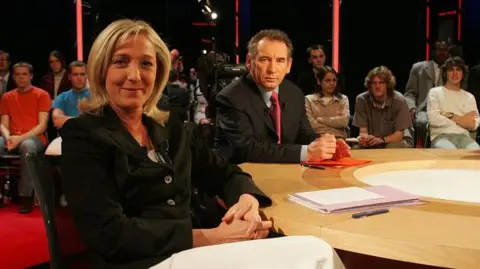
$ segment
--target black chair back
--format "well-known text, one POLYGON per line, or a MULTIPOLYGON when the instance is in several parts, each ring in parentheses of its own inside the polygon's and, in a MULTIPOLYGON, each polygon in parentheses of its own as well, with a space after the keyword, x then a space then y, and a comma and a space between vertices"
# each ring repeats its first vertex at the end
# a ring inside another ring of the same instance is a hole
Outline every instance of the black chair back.
MULTIPOLYGON (((55 185, 54 171, 46 156, 34 154, 26 154, 26 167, 32 180, 42 213, 47 236, 50 255, 50 268, 55 269, 59 269, 75 267, 85 261, 86 253, 86 248, 81 241, 73 222, 73 219, 67 208, 62 207, 56 203, 55 194, 56 190, 55 185)), ((86 266, 79 266, 86 269, 86 266)))

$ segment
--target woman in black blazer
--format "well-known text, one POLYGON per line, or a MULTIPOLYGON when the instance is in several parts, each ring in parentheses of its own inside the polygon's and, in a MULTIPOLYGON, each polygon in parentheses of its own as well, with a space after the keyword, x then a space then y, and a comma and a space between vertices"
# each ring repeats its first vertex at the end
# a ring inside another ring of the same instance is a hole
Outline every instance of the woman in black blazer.
MULTIPOLYGON (((91 49, 88 64, 88 75, 91 86, 90 99, 78 105, 84 114, 77 118, 68 120, 60 131, 62 139, 62 175, 65 194, 76 225, 84 242, 94 257, 93 268, 145 268, 158 264, 176 253, 195 247, 255 239, 265 238, 271 225, 270 221, 262 221, 259 215, 259 206, 268 206, 272 202, 255 185, 250 176, 210 151, 202 140, 184 127, 182 122, 174 116, 157 109, 156 105, 168 79, 170 60, 167 47, 151 27, 142 21, 121 20, 111 24, 98 36, 91 49), (191 191, 194 186, 213 196, 220 196, 229 208, 224 220, 216 229, 192 229, 190 206, 191 191)), ((194 268, 205 268, 200 263, 194 268)), ((175 263, 169 259, 168 264, 175 263)))

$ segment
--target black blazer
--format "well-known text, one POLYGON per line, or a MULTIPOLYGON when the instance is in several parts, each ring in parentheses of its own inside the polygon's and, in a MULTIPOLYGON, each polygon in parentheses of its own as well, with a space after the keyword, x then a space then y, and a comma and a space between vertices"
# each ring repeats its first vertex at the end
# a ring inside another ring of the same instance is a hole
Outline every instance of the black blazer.
POLYGON ((288 80, 284 80, 279 87, 279 99, 282 109, 282 118, 281 122, 282 130, 282 145, 277 145, 278 139, 273 122, 260 90, 253 81, 251 75, 247 74, 224 88, 216 97, 217 107, 217 126, 215 143, 218 149, 234 163, 248 162, 296 163, 300 161, 300 154, 302 145, 308 145, 318 136, 312 128, 307 118, 305 108, 305 98, 300 89, 288 80))
POLYGON ((316 91, 318 86, 316 77, 312 69, 310 67, 310 70, 308 70, 300 74, 297 81, 297 85, 302 91, 305 96, 311 94, 312 94, 316 91))
POLYGON ((17 88, 16 84, 13 78, 13 74, 14 73, 10 72, 7 82, 6 86, 7 90, 6 90, 7 92, 13 90, 17 88))
POLYGON ((157 151, 169 162, 165 163, 155 163, 148 158, 146 148, 141 147, 123 126, 116 113, 107 105, 103 110, 103 116, 84 115, 66 122, 60 132, 62 139, 62 156, 61 165, 64 191, 77 228, 83 240, 92 254, 94 268, 147 268, 160 262, 177 252, 193 248, 190 203, 192 187, 196 187, 211 195, 219 195, 229 205, 235 204, 242 193, 249 193, 255 195, 263 207, 272 203, 254 184, 250 176, 234 165, 229 165, 225 160, 206 148, 204 143, 187 130, 179 120, 172 115, 165 128, 158 124, 151 118, 144 116, 142 120, 148 130, 151 141, 157 151))
POLYGON ((474 95, 475 98, 477 103, 477 107, 479 107, 480 101, 480 64, 471 68, 468 75, 467 84, 467 90, 474 95))

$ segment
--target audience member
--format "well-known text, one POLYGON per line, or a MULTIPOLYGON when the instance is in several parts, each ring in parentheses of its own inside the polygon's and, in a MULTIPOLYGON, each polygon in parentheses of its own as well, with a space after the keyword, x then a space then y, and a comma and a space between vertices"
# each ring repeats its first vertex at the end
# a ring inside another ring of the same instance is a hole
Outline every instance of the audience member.
POLYGON ((11 78, 10 67, 11 62, 10 55, 10 54, 4 51, 0 50, 0 97, 5 93, 16 88, 16 86, 13 78, 11 78))
POLYGON ((203 142, 183 128, 183 123, 173 114, 158 110, 156 106, 166 84, 170 70, 170 57, 166 46, 155 31, 145 21, 119 20, 111 24, 101 32, 93 44, 89 55, 88 74, 91 85, 91 99, 81 103, 80 109, 85 114, 68 121, 60 130, 63 141, 62 164, 63 184, 68 203, 81 237, 95 258, 94 268, 147 268, 163 261, 157 268, 218 268, 211 259, 201 259, 196 253, 201 252, 202 257, 219 255, 230 263, 235 260, 243 266, 256 266, 260 263, 268 267, 278 264, 284 268, 296 264, 311 264, 302 268, 344 268, 334 250, 321 240, 312 237, 299 244, 297 237, 271 239, 255 248, 255 244, 237 245, 243 254, 241 260, 238 255, 226 254, 231 248, 225 247, 198 248, 191 252, 185 250, 195 247, 264 238, 272 224, 268 221, 261 221, 258 208, 272 203, 255 185, 249 175, 208 149, 203 142), (230 208, 219 227, 211 229, 192 229, 190 210, 191 189, 195 185, 213 195, 219 195, 230 208), (272 254, 270 249, 274 244, 276 251, 272 254), (293 256, 292 247, 298 250, 293 256))
POLYGON ((394 90, 396 82, 395 78, 389 69, 385 65, 371 69, 365 79, 365 85, 367 91, 357 96, 356 100, 353 124, 360 129, 359 144, 361 148, 403 148, 412 147, 413 143, 409 128, 411 128, 412 123, 407 104, 402 94, 394 90))
POLYGON ((316 76, 319 70, 324 67, 326 59, 325 48, 321 45, 314 45, 307 48, 308 60, 309 64, 312 65, 310 69, 300 74, 297 82, 297 86, 302 90, 305 96, 316 92, 316 88, 318 87, 316 76))
POLYGON ((50 52, 49 59, 50 72, 46 73, 42 79, 41 87, 49 93, 52 100, 56 98, 58 94, 70 90, 72 86, 67 74, 66 69, 66 59, 60 51, 54 51, 50 52))
POLYGON ((89 98, 89 90, 86 86, 86 64, 80 61, 73 61, 69 66, 69 73, 68 75, 72 85, 72 89, 62 93, 55 98, 52 108, 53 108, 52 117, 54 124, 55 128, 61 128, 65 122, 71 118, 76 117, 80 115, 78 108, 78 104, 80 100, 89 98))
POLYGON ((349 101, 347 97, 340 92, 338 81, 338 74, 334 69, 326 65, 325 67, 318 70, 317 77, 319 86, 317 92, 306 96, 305 100, 306 108, 306 114, 312 127, 317 134, 324 134, 329 133, 334 135, 338 138, 347 138, 350 118, 349 101))
POLYGON ((477 107, 479 106, 480 94, 480 64, 477 64, 470 69, 468 78, 464 78, 467 80, 467 90, 474 95, 475 98, 477 103, 477 107))
POLYGON ((320 137, 311 127, 305 112, 305 98, 298 87, 284 78, 291 68, 293 47, 290 38, 283 32, 279 30, 262 30, 249 41, 246 65, 250 72, 235 81, 219 92, 216 98, 218 108, 217 113, 216 147, 233 162, 259 162, 294 163, 309 159, 331 159, 336 149, 336 141, 334 135, 327 135, 320 137))
POLYGON ((427 102, 426 98, 430 89, 437 86, 443 85, 440 67, 449 56, 449 48, 447 43, 443 41, 435 41, 435 47, 432 53, 432 60, 418 62, 413 65, 411 69, 408 81, 406 85, 405 94, 405 98, 409 107, 412 119, 415 129, 418 141, 425 141, 427 132, 426 128, 427 124, 426 104, 427 102))
POLYGON ((442 75, 446 83, 442 86, 433 88, 429 91, 427 108, 428 118, 432 147, 448 149, 476 149, 480 148, 478 144, 470 134, 478 128, 480 122, 478 110, 474 96, 461 88, 468 71, 464 61, 459 57, 448 58, 442 68, 442 75))
POLYGON ((27 159, 24 157, 28 154, 42 154, 47 143, 47 139, 45 133, 47 126, 48 117, 51 106, 51 101, 47 92, 39 88, 33 86, 31 83, 33 76, 33 68, 29 63, 23 62, 19 62, 13 66, 13 77, 17 86, 15 90, 6 93, 2 96, 0 106, 1 122, 0 129, 2 136, 0 139, 0 145, 6 145, 0 147, 0 151, 5 151, 5 147, 10 152, 18 152, 20 155, 20 176, 19 189, 20 204, 19 213, 31 213, 34 200, 33 193, 33 184, 26 166, 27 159))

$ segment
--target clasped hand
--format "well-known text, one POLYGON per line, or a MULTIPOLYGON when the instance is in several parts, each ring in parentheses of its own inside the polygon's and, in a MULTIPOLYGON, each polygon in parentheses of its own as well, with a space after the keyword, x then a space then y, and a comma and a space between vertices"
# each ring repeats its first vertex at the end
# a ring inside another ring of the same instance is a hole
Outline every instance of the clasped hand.
POLYGON ((242 194, 240 197, 238 202, 228 209, 225 215, 222 219, 222 223, 217 228, 220 234, 221 242, 219 243, 224 243, 242 241, 254 239, 261 239, 268 236, 269 230, 272 226, 272 221, 263 221, 259 213, 259 202, 255 197, 249 194, 242 194))
POLYGON ((373 146, 382 144, 384 141, 383 139, 372 135, 366 134, 360 134, 359 139, 359 144, 363 146, 373 146))
POLYGON ((20 143, 22 142, 22 138, 20 136, 12 135, 11 136, 10 135, 6 141, 6 148, 10 151, 17 148, 20 143))
POLYGON ((332 159, 340 159, 346 157, 351 157, 351 150, 350 148, 343 139, 336 139, 334 135, 329 134, 325 134, 320 137, 308 145, 307 152, 307 159, 310 161, 318 161, 332 159))

